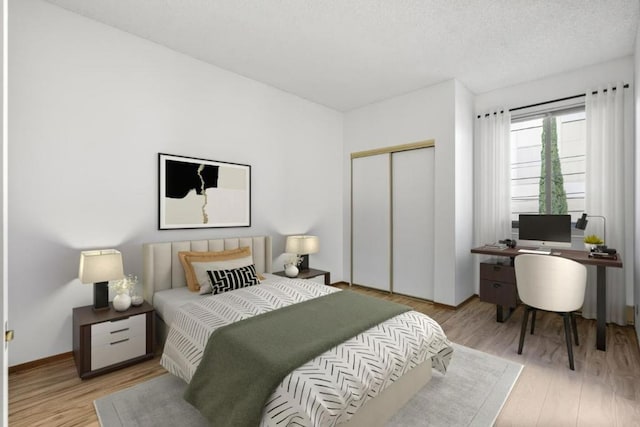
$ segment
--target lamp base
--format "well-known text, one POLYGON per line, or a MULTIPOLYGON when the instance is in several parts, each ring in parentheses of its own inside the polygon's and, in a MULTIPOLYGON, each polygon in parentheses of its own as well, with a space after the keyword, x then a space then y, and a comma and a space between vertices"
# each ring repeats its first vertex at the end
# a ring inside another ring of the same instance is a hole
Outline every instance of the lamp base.
POLYGON ((98 311, 109 310, 108 294, 109 296, 108 282, 106 281, 104 282, 98 282, 94 283, 94 299, 93 310, 98 311))
POLYGON ((307 254, 302 254, 304 255, 300 255, 302 259, 301 263, 299 264, 298 268, 300 272, 304 271, 309 270, 309 255, 307 254))

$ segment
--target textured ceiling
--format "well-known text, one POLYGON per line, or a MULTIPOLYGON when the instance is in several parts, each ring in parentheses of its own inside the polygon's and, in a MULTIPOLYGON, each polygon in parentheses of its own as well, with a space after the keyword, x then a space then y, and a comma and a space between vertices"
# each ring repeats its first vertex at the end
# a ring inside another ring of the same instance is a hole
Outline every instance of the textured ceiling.
POLYGON ((477 94, 628 55, 633 53, 640 6, 639 0, 182 0, 47 0, 52 3, 220 67, 338 110, 345 111, 446 80, 456 78, 477 94))

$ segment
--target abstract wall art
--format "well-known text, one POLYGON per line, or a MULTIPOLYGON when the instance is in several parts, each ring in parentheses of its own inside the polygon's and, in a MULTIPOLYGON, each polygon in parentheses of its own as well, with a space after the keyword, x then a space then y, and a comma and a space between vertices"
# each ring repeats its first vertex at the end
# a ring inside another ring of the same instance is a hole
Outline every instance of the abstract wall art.
POLYGON ((224 227, 247 227, 251 225, 251 167, 247 165, 202 159, 159 153, 159 229, 209 228, 224 227))

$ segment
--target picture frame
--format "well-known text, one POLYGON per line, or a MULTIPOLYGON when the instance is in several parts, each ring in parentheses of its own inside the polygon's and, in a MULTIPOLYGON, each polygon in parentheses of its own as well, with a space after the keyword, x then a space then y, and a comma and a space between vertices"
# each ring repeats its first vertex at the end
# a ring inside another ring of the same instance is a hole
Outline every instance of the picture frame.
POLYGON ((158 153, 159 168, 158 217, 160 230, 202 228, 251 227, 251 166, 249 165, 182 156, 163 153, 158 153))

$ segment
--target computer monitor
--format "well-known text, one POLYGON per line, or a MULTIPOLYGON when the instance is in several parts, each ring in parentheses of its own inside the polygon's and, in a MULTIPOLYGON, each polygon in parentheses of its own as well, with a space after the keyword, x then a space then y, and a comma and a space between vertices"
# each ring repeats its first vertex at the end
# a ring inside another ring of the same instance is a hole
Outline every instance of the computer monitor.
POLYGON ((571 215, 549 215, 519 214, 519 244, 547 247, 571 247, 571 215))

